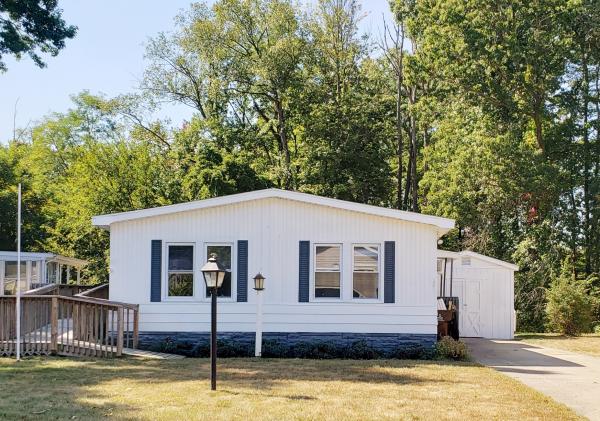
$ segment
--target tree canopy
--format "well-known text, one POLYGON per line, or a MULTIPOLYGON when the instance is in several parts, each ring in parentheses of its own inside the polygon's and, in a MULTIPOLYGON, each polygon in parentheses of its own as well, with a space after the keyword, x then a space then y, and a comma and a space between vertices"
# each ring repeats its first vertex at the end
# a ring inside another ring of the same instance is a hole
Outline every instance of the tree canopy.
POLYGON ((0 0, 0 71, 6 70, 6 66, 2 59, 3 55, 10 54, 20 59, 26 53, 38 66, 44 68, 45 64, 40 54, 49 54, 55 57, 65 45, 65 40, 75 37, 77 27, 67 24, 62 18, 62 12, 58 7, 58 0, 0 0))

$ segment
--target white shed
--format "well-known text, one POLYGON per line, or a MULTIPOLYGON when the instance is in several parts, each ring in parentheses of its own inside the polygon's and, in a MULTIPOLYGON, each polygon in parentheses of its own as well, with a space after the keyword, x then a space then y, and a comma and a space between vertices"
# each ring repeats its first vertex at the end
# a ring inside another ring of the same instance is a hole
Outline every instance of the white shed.
POLYGON ((516 322, 514 307, 514 273, 519 267, 513 264, 470 251, 453 252, 438 250, 438 295, 443 296, 451 296, 458 297, 459 303, 459 329, 461 337, 479 337, 497 339, 512 339, 514 335, 516 322))
POLYGON ((150 209, 93 217, 93 224, 110 231, 110 299, 140 304, 140 343, 165 336, 187 340, 210 331, 210 301, 199 270, 210 254, 216 252, 229 273, 219 293, 219 333, 235 336, 236 340, 253 340, 256 312, 256 298, 251 288, 253 275, 260 271, 266 278, 264 297, 263 337, 289 342, 318 338, 341 342, 364 339, 388 348, 402 342, 434 343, 437 334, 436 263, 438 239, 454 226, 454 220, 327 198, 296 192, 269 189, 150 209))

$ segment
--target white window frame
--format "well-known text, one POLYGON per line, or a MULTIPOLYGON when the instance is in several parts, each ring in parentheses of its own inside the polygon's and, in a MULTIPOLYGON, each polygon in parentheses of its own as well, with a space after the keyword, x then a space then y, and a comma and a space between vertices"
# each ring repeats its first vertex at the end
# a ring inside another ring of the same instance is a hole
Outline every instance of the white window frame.
POLYGON ((310 285, 311 296, 310 294, 311 301, 326 302, 338 302, 343 301, 344 297, 344 250, 343 243, 327 242, 319 242, 313 244, 312 251, 310 285), (315 297, 316 281, 316 274, 317 270, 316 261, 316 248, 319 246, 335 246, 340 248, 340 267, 339 271, 319 271, 322 272, 330 272, 335 273, 339 272, 340 276, 340 295, 338 298, 334 297, 315 297))
POLYGON ((375 243, 352 243, 351 248, 351 259, 352 259, 350 271, 350 280, 352 295, 352 301, 356 303, 383 303, 383 286, 382 267, 383 253, 382 244, 374 242, 375 243), (355 255, 354 251, 355 247, 372 247, 376 245, 378 249, 377 276, 377 284, 378 298, 356 298, 353 296, 354 288, 354 266, 355 255))
MULTIPOLYGON (((218 301, 229 302, 237 302, 237 254, 236 243, 227 241, 213 242, 212 241, 203 243, 201 258, 200 262, 206 262, 210 256, 208 256, 208 246, 227 246, 231 247, 231 297, 216 296, 218 301)), ((206 294, 206 285, 202 273, 200 273, 202 287, 198 289, 201 291, 200 297, 202 301, 211 301, 211 297, 206 294)))
POLYGON ((197 288, 198 274, 198 265, 196 261, 196 244, 193 242, 165 242, 163 253, 163 280, 162 284, 163 298, 164 301, 192 301, 196 300, 198 287, 197 288), (169 246, 192 246, 193 266, 192 265, 193 282, 193 292, 191 296, 170 296, 168 293, 169 271, 168 267, 169 259, 169 246))

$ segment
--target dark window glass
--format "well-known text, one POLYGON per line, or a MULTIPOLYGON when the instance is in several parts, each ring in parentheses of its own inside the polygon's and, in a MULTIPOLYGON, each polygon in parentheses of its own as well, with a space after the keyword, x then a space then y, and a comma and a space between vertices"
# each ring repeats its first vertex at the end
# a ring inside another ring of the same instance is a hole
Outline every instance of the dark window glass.
POLYGON ((189 245, 173 245, 168 247, 168 296, 175 297, 189 297, 193 296, 194 285, 193 262, 193 246, 189 245))
POLYGON ((193 246, 181 245, 177 246, 169 246, 169 263, 168 267, 169 271, 193 271, 193 246))
MULTIPOLYGON (((221 287, 217 289, 217 296, 222 297, 232 297, 232 277, 231 264, 232 262, 231 257, 232 247, 228 245, 209 245, 207 248, 207 256, 210 256, 216 253, 218 261, 226 268, 226 273, 221 287)), ((211 295, 210 289, 206 288, 206 293, 207 297, 211 295)))

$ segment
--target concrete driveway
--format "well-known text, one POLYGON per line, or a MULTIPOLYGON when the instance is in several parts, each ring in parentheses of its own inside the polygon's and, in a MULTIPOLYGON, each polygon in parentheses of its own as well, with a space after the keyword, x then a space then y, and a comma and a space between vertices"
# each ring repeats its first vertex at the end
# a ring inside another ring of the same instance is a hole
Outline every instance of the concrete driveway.
POLYGON ((600 420, 600 358, 566 351, 530 345, 517 341, 489 340, 485 339, 464 338, 474 359, 483 364, 510 376, 568 406, 578 413, 592 420, 600 420))

